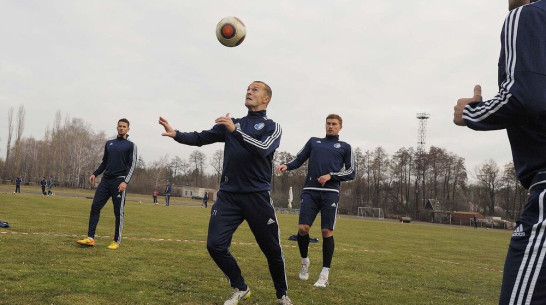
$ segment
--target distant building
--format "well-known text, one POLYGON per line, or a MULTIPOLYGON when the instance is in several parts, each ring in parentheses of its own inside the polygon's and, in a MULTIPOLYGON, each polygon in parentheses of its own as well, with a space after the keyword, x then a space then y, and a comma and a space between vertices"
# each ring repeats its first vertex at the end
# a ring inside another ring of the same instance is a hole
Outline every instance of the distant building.
POLYGON ((468 225, 472 223, 474 217, 475 215, 478 220, 486 218, 480 213, 478 212, 453 212, 453 219, 452 219, 455 224, 468 225))
POLYGON ((205 192, 207 192, 209 196, 209 201, 215 201, 216 199, 216 195, 218 191, 217 189, 202 188, 198 187, 184 186, 173 185, 173 190, 172 192, 173 196, 181 197, 185 198, 202 199, 204 196, 205 192))

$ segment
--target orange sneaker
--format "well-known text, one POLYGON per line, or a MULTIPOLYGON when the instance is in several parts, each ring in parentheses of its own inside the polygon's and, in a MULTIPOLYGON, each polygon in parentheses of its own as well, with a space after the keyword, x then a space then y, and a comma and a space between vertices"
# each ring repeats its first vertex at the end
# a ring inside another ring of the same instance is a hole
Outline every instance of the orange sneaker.
POLYGON ((94 246, 95 244, 95 242, 93 238, 87 237, 86 238, 79 240, 76 241, 78 244, 86 246, 94 246))
POLYGON ((113 250, 115 250, 119 248, 120 246, 120 244, 114 241, 113 240, 107 248, 113 250))

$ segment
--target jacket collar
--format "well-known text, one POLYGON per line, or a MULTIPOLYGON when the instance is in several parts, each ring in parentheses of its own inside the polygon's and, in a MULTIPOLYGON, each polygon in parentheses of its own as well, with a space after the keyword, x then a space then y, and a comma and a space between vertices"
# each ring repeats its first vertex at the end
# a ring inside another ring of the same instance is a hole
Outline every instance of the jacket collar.
POLYGON ((248 111, 248 112, 247 116, 250 117, 262 117, 266 118, 266 110, 263 110, 259 111, 248 111))

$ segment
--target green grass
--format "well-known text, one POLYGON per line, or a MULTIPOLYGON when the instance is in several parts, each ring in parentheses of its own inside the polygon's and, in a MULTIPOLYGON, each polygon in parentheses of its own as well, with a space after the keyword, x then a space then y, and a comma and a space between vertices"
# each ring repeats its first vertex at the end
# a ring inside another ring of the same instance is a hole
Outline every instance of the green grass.
MULTIPOLYGON (((74 242, 86 233, 92 192, 83 190, 55 189, 56 196, 40 196, 38 187, 23 186, 23 194, 14 195, 12 186, 0 185, 0 220, 9 222, 12 228, 1 230, 0 247, 0 304, 222 304, 231 291, 226 279, 208 255, 205 244, 210 209, 199 208, 200 201, 174 198, 174 206, 151 205, 151 196, 128 195, 125 212, 124 238, 121 248, 116 251, 106 249, 114 230, 114 218, 110 201, 103 209, 97 231, 97 245, 92 248, 82 248, 74 242)), ((371 220, 342 217, 338 220, 335 233, 336 249, 328 288, 320 289, 312 286, 320 271, 322 259, 321 244, 310 244, 311 274, 309 281, 300 281, 297 275, 301 264, 296 243, 286 239, 297 230, 297 215, 279 214, 289 286, 289 294, 295 304, 419 304, 497 304, 504 260, 511 232, 464 227, 371 220)), ((265 258, 256 245, 251 232, 245 222, 238 230, 232 240, 243 244, 233 244, 230 250, 237 259, 252 291, 252 298, 239 304, 276 304, 274 291, 265 258)), ((311 237, 320 237, 319 223, 311 231, 311 237)))

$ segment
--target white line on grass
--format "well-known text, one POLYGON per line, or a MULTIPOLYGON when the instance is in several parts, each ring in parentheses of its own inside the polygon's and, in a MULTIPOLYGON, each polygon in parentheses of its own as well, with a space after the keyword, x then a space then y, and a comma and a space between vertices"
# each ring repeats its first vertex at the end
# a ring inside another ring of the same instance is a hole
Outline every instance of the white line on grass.
MULTIPOLYGON (((207 241, 190 239, 153 238, 131 237, 123 237, 124 240, 132 240, 158 242, 175 242, 198 243, 205 243, 207 241)), ((44 236, 67 237, 86 237, 86 235, 60 233, 40 232, 26 233, 28 232, 4 231, 0 231, 0 234, 21 235, 39 235, 44 236)), ((412 254, 407 254, 407 256, 427 260, 438 263, 454 265, 465 266, 464 264, 440 259, 428 258, 423 256, 412 254)), ((342 251, 364 253, 389 253, 389 251, 385 251, 361 249, 341 248, 336 248, 336 251, 342 251)), ((497 269, 477 266, 476 269, 500 273, 504 272, 497 269)), ((256 243, 235 242, 231 244, 247 246, 257 246, 256 243)), ((111 236, 106 236, 96 235, 95 238, 111 239, 111 236)), ((297 245, 282 245, 286 248, 297 248, 297 245)), ((310 246, 309 248, 316 249, 321 249, 321 247, 310 246)))

